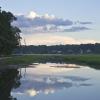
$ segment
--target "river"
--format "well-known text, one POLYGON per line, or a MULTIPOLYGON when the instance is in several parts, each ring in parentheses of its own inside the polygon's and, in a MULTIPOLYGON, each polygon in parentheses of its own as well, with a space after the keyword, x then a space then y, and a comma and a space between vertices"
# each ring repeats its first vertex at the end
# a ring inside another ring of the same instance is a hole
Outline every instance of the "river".
POLYGON ((33 62, 33 64, 26 67, 27 68, 13 69, 14 68, 6 69, 1 69, 0 72, 0 100, 100 100, 100 70, 98 69, 94 69, 88 66, 83 66, 75 64, 69 64, 63 63, 65 64, 55 63, 38 63, 34 64, 33 62))

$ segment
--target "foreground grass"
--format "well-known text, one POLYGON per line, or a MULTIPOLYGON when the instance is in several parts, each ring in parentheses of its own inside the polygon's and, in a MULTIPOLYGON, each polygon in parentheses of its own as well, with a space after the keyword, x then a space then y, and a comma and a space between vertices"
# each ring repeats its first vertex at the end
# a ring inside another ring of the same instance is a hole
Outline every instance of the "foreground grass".
POLYGON ((32 55, 27 55, 17 56, 13 56, 3 59, 0 60, 0 65, 14 65, 25 64, 38 63, 43 62, 41 63, 50 62, 67 63, 76 63, 86 65, 95 66, 99 68, 100 62, 100 55, 68 55, 54 54, 34 54, 32 55))

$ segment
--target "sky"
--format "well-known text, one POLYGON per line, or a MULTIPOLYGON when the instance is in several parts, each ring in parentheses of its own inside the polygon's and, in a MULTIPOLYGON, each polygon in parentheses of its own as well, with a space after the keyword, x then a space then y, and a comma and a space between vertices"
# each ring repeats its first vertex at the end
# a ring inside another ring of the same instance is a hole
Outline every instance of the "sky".
POLYGON ((67 44, 72 44, 89 43, 93 43, 100 42, 100 32, 99 28, 100 24, 100 0, 0 0, 0 5, 2 8, 4 10, 12 12, 17 18, 17 21, 13 22, 12 25, 20 28, 22 32, 21 31, 22 40, 22 44, 24 44, 24 40, 25 40, 27 45, 48 45, 67 44))

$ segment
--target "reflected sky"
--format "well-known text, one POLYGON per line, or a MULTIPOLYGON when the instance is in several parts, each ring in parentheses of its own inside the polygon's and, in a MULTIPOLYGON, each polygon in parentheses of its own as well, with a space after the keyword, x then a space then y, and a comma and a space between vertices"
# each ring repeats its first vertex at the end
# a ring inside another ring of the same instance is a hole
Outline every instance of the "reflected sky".
POLYGON ((41 64, 36 64, 30 65, 26 68, 15 69, 9 68, 11 69, 6 69, 4 68, 0 69, 0 100, 67 100, 65 99, 72 100, 100 100, 100 70, 96 70, 91 68, 91 67, 86 66, 82 66, 73 64, 64 64, 48 63, 44 64, 40 63, 41 64))
MULTIPOLYGON (((77 93, 78 93, 81 95, 86 92, 88 91, 89 94, 85 96, 88 98, 92 97, 91 100, 96 100, 92 98, 95 97, 96 97, 100 98, 99 94, 98 93, 100 92, 100 88, 99 83, 100 85, 100 80, 95 76, 98 75, 100 75, 99 71, 95 70, 85 66, 74 65, 70 64, 71 65, 65 64, 59 64, 51 63, 48 63, 44 64, 39 64, 32 68, 32 66, 31 64, 31 68, 23 68, 21 69, 21 73, 22 77, 20 81, 21 83, 20 87, 12 90, 11 95, 15 97, 19 100, 39 100, 43 99, 44 100, 48 100, 53 99, 53 100, 57 99, 57 96, 62 96, 64 97, 63 100, 66 100, 67 98, 71 98, 71 100, 74 100, 74 96, 76 97, 78 96, 75 96, 74 92, 77 93), (62 66, 67 66, 65 65, 72 66, 80 66, 77 68, 69 68, 51 67, 52 66, 59 66, 57 65, 62 66), (94 94, 91 93, 94 91, 97 90, 98 92, 94 94), (65 93, 69 92, 70 90, 70 96, 65 93), (97 74, 95 75, 94 74, 95 72, 97 74)), ((61 98, 58 99, 61 100, 63 99, 61 98)), ((78 100, 83 100, 82 98, 78 100)), ((89 99, 84 99, 87 100, 89 99)), ((97 100, 99 100, 98 98, 97 100)))
POLYGON ((88 86, 90 86, 93 85, 85 81, 89 80, 89 79, 76 76, 77 77, 73 76, 75 77, 67 77, 69 78, 65 77, 61 76, 62 77, 54 76, 56 77, 46 76, 48 77, 44 76, 43 78, 43 75, 40 79, 40 77, 35 77, 35 80, 34 78, 31 80, 22 80, 21 83, 22 83, 21 87, 13 91, 13 93, 15 92, 19 94, 22 94, 31 96, 35 96, 42 92, 43 93, 45 94, 54 93, 63 89, 65 89, 73 87, 88 86))
MULTIPOLYGON (((37 64, 35 68, 27 68, 27 73, 32 74, 32 75, 34 74, 34 75, 59 75, 60 74, 60 75, 63 74, 64 75, 67 71, 73 70, 74 68, 61 68, 61 67, 55 67, 59 65, 59 66, 62 66, 63 65, 64 66, 67 66, 70 65, 70 66, 75 66, 73 63, 72 65, 69 64, 56 64, 56 63, 46 63, 46 64, 38 64, 38 65, 37 64), (51 67, 54 66, 54 67, 51 67)), ((23 68, 22 71, 23 71, 23 68)), ((31 66, 32 67, 32 65, 31 66)), ((77 66, 77 65, 76 65, 77 66)))

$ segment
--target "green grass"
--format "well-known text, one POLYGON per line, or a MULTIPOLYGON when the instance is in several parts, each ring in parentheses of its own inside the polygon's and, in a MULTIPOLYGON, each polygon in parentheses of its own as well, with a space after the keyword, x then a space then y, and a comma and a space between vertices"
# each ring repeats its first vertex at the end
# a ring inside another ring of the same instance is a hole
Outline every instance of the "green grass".
POLYGON ((100 62, 100 55, 68 55, 54 54, 34 54, 32 55, 15 56, 11 56, 11 58, 4 59, 0 60, 0 64, 3 65, 13 65, 24 64, 28 64, 42 62, 42 63, 49 62, 56 62, 60 63, 58 62, 63 63, 75 63, 87 65, 94 66, 98 66, 99 68, 100 62))

